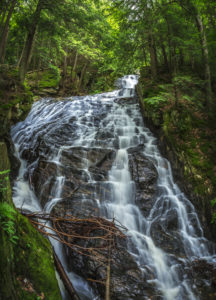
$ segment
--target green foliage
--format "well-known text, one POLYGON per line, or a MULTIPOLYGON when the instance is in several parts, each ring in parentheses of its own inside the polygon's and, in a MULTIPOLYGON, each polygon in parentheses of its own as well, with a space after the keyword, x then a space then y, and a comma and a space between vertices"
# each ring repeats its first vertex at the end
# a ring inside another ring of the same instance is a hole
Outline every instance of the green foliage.
POLYGON ((0 195, 3 202, 0 202, 0 226, 8 236, 10 242, 16 244, 18 238, 16 234, 16 224, 15 226, 16 220, 16 211, 9 203, 7 198, 11 196, 10 191, 9 172, 11 171, 8 169, 0 171, 0 195))
POLYGON ((52 253, 52 248, 48 240, 43 237, 31 224, 28 219, 15 210, 12 201, 10 183, 8 176, 10 166, 8 157, 6 144, 2 142, 0 144, 0 185, 3 192, 4 196, 0 195, 0 265, 0 295, 1 299, 23 299, 28 300, 36 299, 37 296, 41 295, 40 299, 44 298, 47 299, 60 300, 61 296, 55 274, 55 270, 52 253), (32 289, 25 290, 24 279, 28 281, 29 285, 32 289))
POLYGON ((168 102, 167 96, 166 98, 165 95, 161 94, 157 95, 159 96, 149 97, 151 98, 145 98, 144 100, 146 104, 151 106, 155 108, 158 107, 160 107, 168 102))
MULTIPOLYGON (((82 83, 92 90, 99 90, 105 85, 100 81, 104 75, 111 74, 110 79, 124 74, 137 72, 142 73, 144 69, 150 77, 154 77, 152 73, 155 61, 156 77, 158 78, 163 70, 169 74, 169 81, 180 87, 192 84, 190 74, 184 75, 185 69, 197 73, 198 77, 202 76, 205 69, 202 53, 203 51, 196 16, 199 15, 203 21, 207 40, 212 78, 216 81, 216 72, 215 51, 216 47, 215 36, 216 31, 215 22, 215 5, 204 1, 173 1, 129 0, 125 1, 115 0, 111 1, 105 0, 86 0, 78 2, 74 0, 47 1, 36 21, 38 28, 35 39, 31 62, 29 67, 32 72, 49 67, 53 70, 57 79, 51 83, 52 87, 59 82, 59 74, 64 72, 65 62, 73 69, 76 55, 78 54, 77 73, 80 77, 80 70, 87 64, 86 72, 92 74, 88 81, 82 83), (181 71, 182 75, 175 75, 181 71), (62 72, 58 73, 60 68, 62 72)), ((19 63, 27 35, 33 23, 34 15, 38 1, 29 1, 19 0, 10 20, 10 33, 8 39, 6 55, 6 63, 15 65, 19 63)), ((77 86, 75 80, 70 85, 77 91, 77 86)), ((48 83, 42 82, 41 89, 48 83)))
POLYGON ((193 80, 191 76, 187 75, 177 75, 179 76, 175 76, 173 79, 173 83, 177 85, 177 86, 181 88, 193 84, 193 80))
POLYGON ((59 82, 60 78, 60 73, 58 68, 54 66, 51 66, 53 67, 49 70, 44 71, 42 74, 42 76, 39 82, 39 88, 53 88, 58 87, 59 82))
MULTIPOLYGON (((9 174, 10 170, 9 169, 7 170, 0 171, 0 198, 3 201, 7 202, 8 198, 12 197, 11 196, 11 191, 9 178, 9 174)), ((3 169, 4 169, 6 162, 3 162, 2 170, 3 169)), ((4 157, 5 153, 0 153, 2 154, 2 158, 4 159, 4 157)), ((2 149, 1 147, 0 152, 2 149)))
POLYGON ((216 203, 216 199, 215 197, 212 201, 211 199, 211 205, 214 207, 216 203))
POLYGON ((6 190, 7 192, 9 178, 8 173, 9 175, 10 170, 2 170, 4 171, 0 171, 0 194, 3 194, 1 195, 5 194, 6 190))
POLYGON ((203 104, 204 92, 203 85, 204 81, 197 78, 198 76, 177 74, 171 84, 168 84, 163 82, 152 84, 148 86, 150 97, 143 101, 144 105, 144 112, 146 117, 150 119, 153 125, 160 127, 170 147, 180 163, 184 168, 184 176, 185 180, 196 195, 203 198, 202 209, 204 212, 209 205, 205 202, 209 199, 213 199, 211 202, 212 208, 211 213, 208 207, 208 214, 212 213, 212 223, 215 223, 216 219, 215 204, 216 206, 215 189, 216 180, 215 165, 215 161, 216 151, 215 153, 216 137, 215 118, 207 113, 203 104), (176 85, 178 97, 178 106, 175 105, 174 85, 176 85), (169 101, 161 101, 161 94, 169 101))
POLYGON ((18 239, 19 239, 17 235, 16 234, 16 212, 14 208, 7 203, 6 202, 2 202, 1 204, 0 202, 0 224, 1 228, 5 231, 9 238, 10 242, 16 244, 18 239))
POLYGON ((49 66, 51 73, 51 75, 52 73, 54 77, 58 82, 60 79, 60 70, 57 66, 50 64, 49 66))
MULTIPOLYGON (((216 219, 216 212, 214 212, 212 216, 212 218, 211 223, 215 223, 216 219)), ((212 201, 211 199, 211 203, 212 207, 215 207, 216 202, 216 198, 215 197, 212 201)))

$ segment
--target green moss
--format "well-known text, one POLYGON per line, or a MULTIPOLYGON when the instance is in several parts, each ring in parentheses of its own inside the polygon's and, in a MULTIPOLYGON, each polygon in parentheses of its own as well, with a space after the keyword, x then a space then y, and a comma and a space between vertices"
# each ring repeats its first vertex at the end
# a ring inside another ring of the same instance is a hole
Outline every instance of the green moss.
POLYGON ((0 83, 1 87, 0 100, 0 117, 1 121, 0 126, 0 138, 3 139, 5 135, 7 135, 10 130, 11 125, 21 120, 26 116, 26 112, 30 109, 33 99, 33 95, 30 90, 27 84, 22 85, 17 75, 17 68, 9 68, 0 67, 0 79, 1 77, 0 83))
POLYGON ((61 298, 58 285, 56 278, 52 252, 52 248, 48 240, 41 235, 30 223, 28 219, 15 210, 11 197, 11 190, 10 183, 8 179, 8 170, 10 169, 10 165, 8 157, 6 144, 2 142, 0 144, 0 178, 3 190, 1 190, 0 205, 0 263, 0 299, 9 300, 37 300, 44 295, 44 299, 56 300, 61 298))
POLYGON ((11 190, 11 188, 9 178, 10 163, 8 158, 7 147, 5 143, 4 142, 0 142, 0 158, 1 156, 0 163, 0 196, 1 202, 6 202, 11 205, 12 205, 11 190))
POLYGON ((14 267, 14 254, 13 247, 12 243, 9 242, 7 234, 4 231, 0 230, 0 241, 1 245, 0 250, 0 258, 1 256, 0 263, 0 298, 6 300, 11 300, 16 299, 15 282, 15 277, 13 273, 14 267))
POLYGON ((51 69, 52 70, 47 70, 42 73, 42 76, 39 82, 39 87, 40 89, 47 88, 54 88, 58 87, 60 79, 60 77, 59 72, 57 72, 51 69))
POLYGON ((16 245, 10 241, 6 232, 1 230, 0 240, 1 244, 0 251, 1 258, 0 263, 0 287, 2 299, 25 299, 40 299, 39 296, 44 295, 45 299, 60 300, 61 298, 56 278, 51 246, 48 240, 43 237, 29 222, 27 218, 14 211, 16 214, 16 234, 18 238, 16 245))
POLYGON ((33 287, 37 294, 44 293, 46 299, 61 299, 58 286, 55 275, 54 263, 53 259, 52 250, 49 241, 42 236, 37 230, 32 227, 27 218, 24 217, 19 214, 17 220, 17 234, 19 238, 16 249, 16 257, 15 261, 16 269, 16 274, 22 278, 27 278, 31 282, 33 287))
POLYGON ((6 233, 8 237, 10 242, 16 244, 18 239, 17 235, 16 234, 16 212, 14 208, 6 202, 1 202, 0 205, 0 226, 2 230, 6 233))
POLYGON ((149 97, 146 99, 142 99, 141 104, 145 115, 157 129, 161 129, 162 140, 165 137, 179 163, 184 166, 184 170, 185 181, 188 185, 190 190, 192 188, 195 194, 202 197, 203 201, 203 209, 210 206, 208 201, 216 196, 215 188, 216 182, 216 170, 215 166, 216 148, 216 132, 215 119, 212 111, 211 114, 207 113, 204 106, 205 100, 205 95, 203 91, 203 81, 191 75, 180 74, 173 79, 172 84, 164 82, 157 84, 144 79, 142 81, 144 84, 142 90, 144 90, 144 97, 149 97))

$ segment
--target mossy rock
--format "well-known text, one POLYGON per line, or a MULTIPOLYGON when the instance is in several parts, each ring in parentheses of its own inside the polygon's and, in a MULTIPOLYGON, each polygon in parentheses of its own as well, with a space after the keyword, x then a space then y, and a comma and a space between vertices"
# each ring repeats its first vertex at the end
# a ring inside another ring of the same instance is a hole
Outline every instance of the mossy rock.
POLYGON ((7 147, 5 143, 4 142, 0 142, 0 158, 1 156, 0 163, 0 198, 1 198, 0 202, 6 202, 11 205, 13 205, 12 203, 11 192, 11 188, 9 180, 10 164, 8 156, 7 147))
POLYGON ((16 243, 12 243, 9 239, 7 233, 2 230, 0 236, 0 240, 1 244, 0 251, 1 258, 0 263, 0 299, 9 300, 18 299, 19 300, 33 299, 37 300, 42 299, 58 300, 62 299, 60 293, 56 277, 51 245, 47 239, 45 238, 32 226, 27 218, 17 213, 16 218, 16 226, 17 230, 16 234, 18 238, 16 243))
POLYGON ((15 210, 12 200, 10 182, 8 176, 8 171, 10 168, 6 144, 4 142, 0 142, 0 178, 2 185, 0 206, 1 210, 0 219, 0 278, 0 300, 36 300, 43 299, 58 300, 62 299, 60 293, 57 281, 55 274, 55 270, 53 258, 52 248, 48 240, 39 233, 31 224, 28 219, 15 210))
MULTIPOLYGON (((16 276, 30 283, 35 292, 32 292, 32 294, 40 295, 44 294, 45 299, 50 299, 54 300, 61 299, 58 284, 56 279, 55 272, 52 250, 51 246, 48 240, 45 238, 34 228, 32 226, 27 218, 22 216, 19 213, 17 220, 17 235, 19 239, 16 246, 16 254, 15 258, 16 272, 16 276)), ((20 296, 23 296, 23 291, 24 290, 20 291, 20 296)))

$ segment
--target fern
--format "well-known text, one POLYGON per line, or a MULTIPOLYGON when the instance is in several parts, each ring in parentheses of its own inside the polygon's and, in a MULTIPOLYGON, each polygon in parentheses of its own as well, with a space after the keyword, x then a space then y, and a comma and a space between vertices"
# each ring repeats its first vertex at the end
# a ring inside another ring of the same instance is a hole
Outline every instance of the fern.
POLYGON ((15 220, 16 215, 16 211, 15 210, 12 206, 5 202, 1 203, 0 204, 0 221, 2 218, 6 218, 10 219, 15 220))
MULTIPOLYGON (((212 218, 211 223, 214 223, 216 220, 216 212, 214 212, 212 218)), ((211 200, 211 205, 213 208, 216 204, 216 198, 215 198, 211 200)))
POLYGON ((11 171, 9 169, 7 170, 0 171, 0 175, 4 175, 9 173, 11 171))
POLYGON ((154 107, 157 107, 161 105, 162 104, 168 103, 167 102, 168 100, 164 95, 160 94, 160 95, 148 98, 145 98, 144 101, 147 102, 145 103, 154 107))
POLYGON ((0 204, 0 226, 6 233, 9 237, 9 239, 12 243, 16 244, 18 237, 14 234, 16 234, 16 212, 14 208, 7 203, 5 202, 1 203, 0 204))

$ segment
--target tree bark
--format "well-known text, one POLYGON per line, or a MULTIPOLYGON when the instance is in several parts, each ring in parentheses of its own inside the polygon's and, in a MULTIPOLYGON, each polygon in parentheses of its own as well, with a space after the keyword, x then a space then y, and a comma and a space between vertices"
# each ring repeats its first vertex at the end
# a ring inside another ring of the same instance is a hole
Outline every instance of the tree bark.
POLYGON ((4 25, 4 24, 6 13, 8 9, 9 3, 11 2, 7 2, 6 4, 5 2, 5 8, 3 5, 4 10, 2 10, 2 13, 0 15, 1 15, 0 28, 0 35, 1 35, 4 25))
MULTIPOLYGON (((17 62, 17 67, 18 69, 22 60, 22 58, 24 54, 25 46, 25 42, 22 48, 22 51, 19 58, 17 62)), ((25 38, 26 40, 26 35, 25 38)))
POLYGON ((172 73, 173 69, 172 60, 172 48, 171 37, 171 33, 170 24, 167 17, 165 17, 165 18, 167 25, 167 29, 168 35, 167 33, 168 47, 168 59, 169 71, 169 75, 171 81, 172 79, 172 73))
POLYGON ((161 48, 163 56, 163 62, 166 69, 167 70, 169 71, 169 67, 168 60, 165 47, 163 43, 162 42, 161 40, 161 48))
POLYGON ((74 62, 72 72, 72 81, 75 77, 75 74, 73 73, 75 73, 78 60, 78 52, 76 51, 75 59, 74 62))
POLYGON ((9 23, 14 9, 16 4, 17 0, 13 0, 9 9, 7 17, 4 25, 3 26, 1 37, 0 46, 0 63, 4 63, 6 47, 8 35, 9 29, 9 23))
POLYGON ((8 40, 9 26, 4 32, 4 39, 3 39, 1 44, 0 45, 0 63, 3 64, 4 64, 6 50, 7 38, 8 40))
POLYGON ((211 79, 211 75, 209 63, 209 57, 208 52, 207 41, 205 32, 202 19, 198 12, 196 15, 196 22, 198 30, 200 34, 200 39, 202 51, 203 61, 205 73, 206 87, 207 106, 209 106, 212 100, 212 94, 211 79))
POLYGON ((154 46, 154 40, 152 34, 153 33, 150 33, 148 38, 149 46, 150 59, 151 73, 153 78, 155 78, 157 75, 157 63, 156 52, 154 46))
POLYGON ((147 60, 145 48, 143 46, 143 54, 145 65, 146 67, 147 65, 147 60))
POLYGON ((40 16, 41 11, 43 8, 43 4, 44 0, 39 0, 37 6, 35 13, 34 12, 32 23, 31 23, 27 37, 24 48, 23 53, 20 64, 19 71, 20 78, 21 82, 23 82, 25 78, 29 64, 30 64, 31 57, 33 46, 35 35, 36 31, 40 16))
POLYGON ((80 89, 84 76, 86 71, 87 65, 87 63, 85 63, 82 69, 79 82, 78 89, 80 89))
POLYGON ((67 67, 68 63, 67 58, 67 50, 66 48, 65 53, 63 66, 62 79, 62 88, 64 91, 65 87, 65 86, 67 78, 67 67))
POLYGON ((179 59, 180 64, 180 67, 184 66, 184 57, 183 50, 181 47, 179 50, 180 60, 179 59))
MULTIPOLYGON (((204 68, 204 72, 206 84, 205 88, 206 90, 206 103, 208 107, 209 107, 212 101, 212 93, 211 78, 211 74, 209 62, 209 58, 208 49, 207 40, 203 23, 202 18, 200 14, 197 6, 191 1, 192 2, 189 1, 190 4, 192 8, 192 13, 196 23, 196 25, 200 35, 200 41, 202 52, 203 62, 204 68)), ((184 10, 185 8, 180 2, 180 4, 184 10)))

